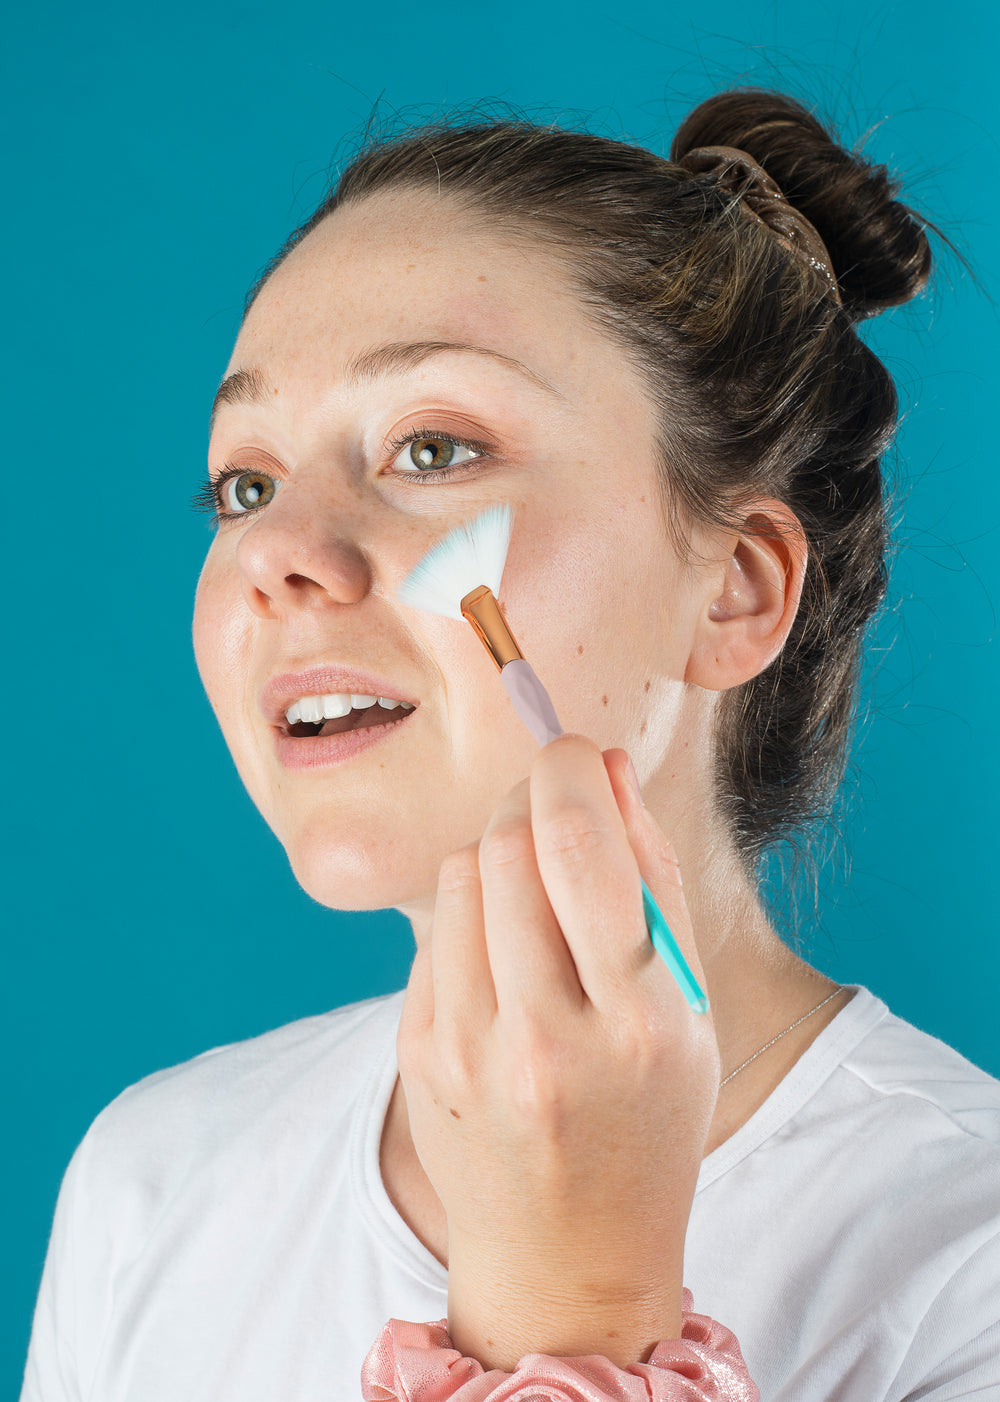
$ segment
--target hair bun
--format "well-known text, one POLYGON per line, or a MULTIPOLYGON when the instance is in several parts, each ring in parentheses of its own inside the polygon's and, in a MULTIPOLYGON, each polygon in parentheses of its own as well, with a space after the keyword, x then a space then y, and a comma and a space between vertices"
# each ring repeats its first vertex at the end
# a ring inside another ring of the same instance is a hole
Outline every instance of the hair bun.
POLYGON ((845 310, 856 321, 912 299, 926 285, 931 269, 931 248, 924 229, 929 223, 895 198, 901 186, 884 165, 876 165, 843 148, 804 106, 785 94, 764 89, 748 88, 723 91, 702 103, 685 118, 672 141, 670 157, 675 162, 697 147, 730 145, 750 154, 780 187, 786 201, 812 223, 829 251, 845 310))

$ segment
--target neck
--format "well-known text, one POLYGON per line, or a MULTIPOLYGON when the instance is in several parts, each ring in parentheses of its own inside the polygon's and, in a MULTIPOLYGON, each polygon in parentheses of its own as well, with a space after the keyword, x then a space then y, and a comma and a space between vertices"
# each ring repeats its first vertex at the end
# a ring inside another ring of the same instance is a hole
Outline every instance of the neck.
MULTIPOLYGON (((755 882, 747 874, 715 798, 715 765, 708 711, 717 697, 692 686, 685 697, 687 707, 674 744, 643 787, 646 805, 675 848, 684 882, 683 888, 705 977, 720 1057, 722 1079, 819 1003, 837 985, 790 950, 770 923, 755 882)), ((746 1118, 776 1085, 822 1026, 844 1005, 835 998, 821 1012, 784 1037, 719 1091, 719 1115, 727 1125, 746 1118)))
MULTIPOLYGON (((679 824, 681 838, 674 841, 685 877, 684 890, 696 931, 718 1045, 723 1078, 825 998, 837 985, 789 950, 769 924, 756 892, 742 874, 738 860, 721 848, 701 847, 702 863, 697 863, 698 841, 692 829, 679 824)), ((443 1265, 447 1265, 447 1222, 441 1205, 412 1147, 403 1085, 397 1080, 383 1131, 381 1150, 382 1176, 391 1201, 410 1228, 443 1265)), ((773 1092, 821 1030, 844 1008, 847 999, 840 995, 788 1033, 721 1088, 703 1151, 705 1158, 739 1130, 773 1092)))
MULTIPOLYGON (((676 849, 712 1012, 723 1078, 814 1007, 838 986, 788 948, 772 926, 714 802, 714 764, 706 715, 716 696, 690 686, 675 739, 654 770, 651 755, 637 754, 637 768, 654 771, 643 787, 646 806, 676 849)), ((720 1090, 719 1117, 727 1126, 745 1117, 766 1097, 818 1032, 844 1005, 843 999, 836 999, 776 1043, 720 1090)), ((434 898, 397 907, 410 920, 418 949, 432 936, 434 898)))
MULTIPOLYGON (((720 1056, 722 1080, 756 1053, 762 1053, 720 1090, 715 1135, 719 1143, 719 1125, 743 1123, 773 1090, 817 1034, 845 1004, 837 998, 789 1032, 791 1025, 818 1006, 839 985, 790 950, 771 925, 758 895, 733 850, 720 846, 701 867, 702 876, 684 888, 706 978, 720 1056), (765 1052, 761 1049, 780 1033, 786 1034, 765 1052)), ((682 871, 686 871, 684 855, 678 851, 682 871)))

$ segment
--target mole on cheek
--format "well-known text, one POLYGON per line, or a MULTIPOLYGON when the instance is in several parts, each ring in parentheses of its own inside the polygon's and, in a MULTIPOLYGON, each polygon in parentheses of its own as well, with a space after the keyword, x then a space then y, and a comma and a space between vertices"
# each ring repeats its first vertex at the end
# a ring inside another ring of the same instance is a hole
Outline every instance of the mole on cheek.
POLYGON ((578 655, 582 655, 584 649, 582 644, 578 645, 578 655))
POLYGON ((649 680, 646 680, 644 690, 648 692, 651 684, 649 680))
POLYGON ((602 696, 602 701, 605 706, 609 704, 609 699, 607 695, 602 696))

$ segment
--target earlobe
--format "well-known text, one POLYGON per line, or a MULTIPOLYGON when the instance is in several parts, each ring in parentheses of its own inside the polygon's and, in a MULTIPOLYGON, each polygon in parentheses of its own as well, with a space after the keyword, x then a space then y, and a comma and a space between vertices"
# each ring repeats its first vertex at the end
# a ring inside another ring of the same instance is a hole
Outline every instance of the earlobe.
POLYGON ((778 656, 792 627, 800 601, 809 551, 800 521, 780 502, 757 503, 745 519, 746 533, 723 538, 729 547, 718 569, 706 578, 701 612, 684 679, 709 690, 728 690, 763 672, 778 656))

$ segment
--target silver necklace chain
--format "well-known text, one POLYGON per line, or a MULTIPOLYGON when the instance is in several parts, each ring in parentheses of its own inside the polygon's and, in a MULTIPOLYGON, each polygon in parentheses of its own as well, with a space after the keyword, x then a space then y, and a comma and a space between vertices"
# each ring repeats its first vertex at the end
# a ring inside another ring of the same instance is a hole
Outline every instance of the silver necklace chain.
POLYGON ((841 992, 845 986, 840 986, 815 1007, 777 1035, 728 1075, 720 1084, 720 1089, 730 1080, 787 1033, 818 1011, 841 992))

